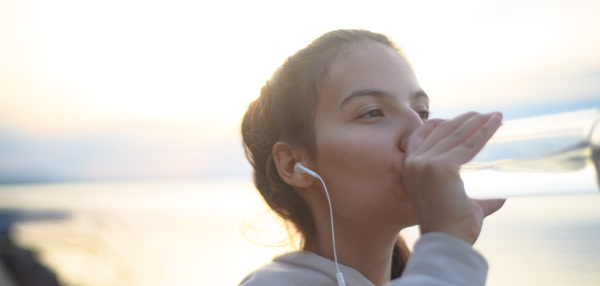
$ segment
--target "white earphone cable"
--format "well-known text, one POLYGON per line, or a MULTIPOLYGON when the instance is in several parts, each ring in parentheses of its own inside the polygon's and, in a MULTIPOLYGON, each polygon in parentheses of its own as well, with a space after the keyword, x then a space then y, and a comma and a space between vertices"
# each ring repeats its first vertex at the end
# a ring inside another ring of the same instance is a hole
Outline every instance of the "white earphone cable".
POLYGON ((332 207, 331 202, 331 201, 327 188, 322 178, 317 174, 313 172, 315 177, 319 179, 323 185, 329 206, 330 215, 331 229, 332 241, 334 256, 335 263, 337 272, 336 275, 338 281, 338 285, 341 286, 345 286, 345 282, 343 278, 343 276, 339 268, 337 257, 334 228, 332 207))
POLYGON ((324 188, 329 207, 331 227, 332 242, 333 248, 335 265, 337 270, 336 275, 338 286, 345 286, 345 282, 342 274, 339 268, 337 256, 335 238, 332 206, 330 197, 325 183, 323 179, 315 172, 303 166, 301 162, 297 162, 294 166, 294 172, 299 173, 306 173, 320 180, 324 188))

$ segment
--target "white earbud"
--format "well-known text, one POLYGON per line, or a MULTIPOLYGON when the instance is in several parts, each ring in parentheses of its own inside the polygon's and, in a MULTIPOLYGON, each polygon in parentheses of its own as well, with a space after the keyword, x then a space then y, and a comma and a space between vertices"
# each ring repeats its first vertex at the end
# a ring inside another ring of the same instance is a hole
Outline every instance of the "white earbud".
POLYGON ((303 166, 301 162, 297 162, 294 166, 294 172, 297 173, 306 173, 316 178, 320 178, 320 176, 315 172, 303 166))
POLYGON ((315 172, 303 166, 301 162, 297 162, 294 166, 294 172, 299 174, 303 173, 307 173, 313 177, 318 179, 322 182, 327 199, 329 204, 330 214, 332 233, 332 238, 334 257, 337 271, 336 275, 339 286, 345 286, 345 282, 342 274, 339 268, 337 260, 337 255, 335 241, 335 237, 333 221, 331 202, 326 186, 322 178, 315 172))

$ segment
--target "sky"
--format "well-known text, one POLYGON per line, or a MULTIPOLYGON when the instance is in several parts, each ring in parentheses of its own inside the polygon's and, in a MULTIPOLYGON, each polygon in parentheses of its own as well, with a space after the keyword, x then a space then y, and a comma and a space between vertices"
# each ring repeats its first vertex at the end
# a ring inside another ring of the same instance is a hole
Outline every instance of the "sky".
POLYGON ((468 110, 486 111, 499 110, 511 118, 600 106, 600 1, 374 1, 364 2, 342 1, 152 1, 0 0, 0 183, 40 182, 68 180, 168 179, 249 176, 251 171, 242 151, 238 124, 248 104, 258 96, 260 88, 285 58, 325 32, 342 28, 366 29, 387 34, 400 45, 414 67, 421 84, 432 100, 432 116, 447 118, 468 110))

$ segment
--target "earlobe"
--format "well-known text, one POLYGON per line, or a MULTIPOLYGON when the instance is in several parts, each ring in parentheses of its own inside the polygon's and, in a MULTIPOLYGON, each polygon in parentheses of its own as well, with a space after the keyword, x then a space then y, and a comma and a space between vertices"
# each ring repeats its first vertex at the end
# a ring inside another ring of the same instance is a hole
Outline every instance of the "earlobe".
POLYGON ((308 157, 305 151, 301 149, 293 149, 288 143, 278 142, 273 146, 273 159, 278 173, 282 180, 291 186, 301 188, 309 187, 315 180, 308 174, 295 172, 294 167, 297 162, 301 162, 308 157))

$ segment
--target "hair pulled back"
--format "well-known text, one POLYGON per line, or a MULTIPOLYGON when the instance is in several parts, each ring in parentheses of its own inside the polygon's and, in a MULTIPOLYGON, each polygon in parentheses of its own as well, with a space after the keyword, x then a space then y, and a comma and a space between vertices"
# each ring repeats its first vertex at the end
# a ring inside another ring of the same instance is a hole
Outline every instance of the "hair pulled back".
MULTIPOLYGON (((303 49, 288 57, 261 89, 260 96, 250 104, 243 118, 241 129, 246 155, 254 170, 254 183, 268 206, 283 219, 291 223, 302 236, 304 243, 310 242, 315 237, 315 228, 312 216, 307 204, 296 192, 279 177, 273 158, 273 147, 278 141, 285 142, 295 148, 305 148, 311 156, 315 156, 316 146, 313 124, 317 104, 319 100, 319 89, 326 77, 328 68, 340 54, 344 53, 349 47, 355 44, 372 42, 382 44, 400 51, 390 39, 383 35, 363 30, 335 30, 322 35, 303 49)), ((403 240, 400 238, 394 249, 392 272, 392 278, 399 277, 408 258, 408 250, 403 240)))

